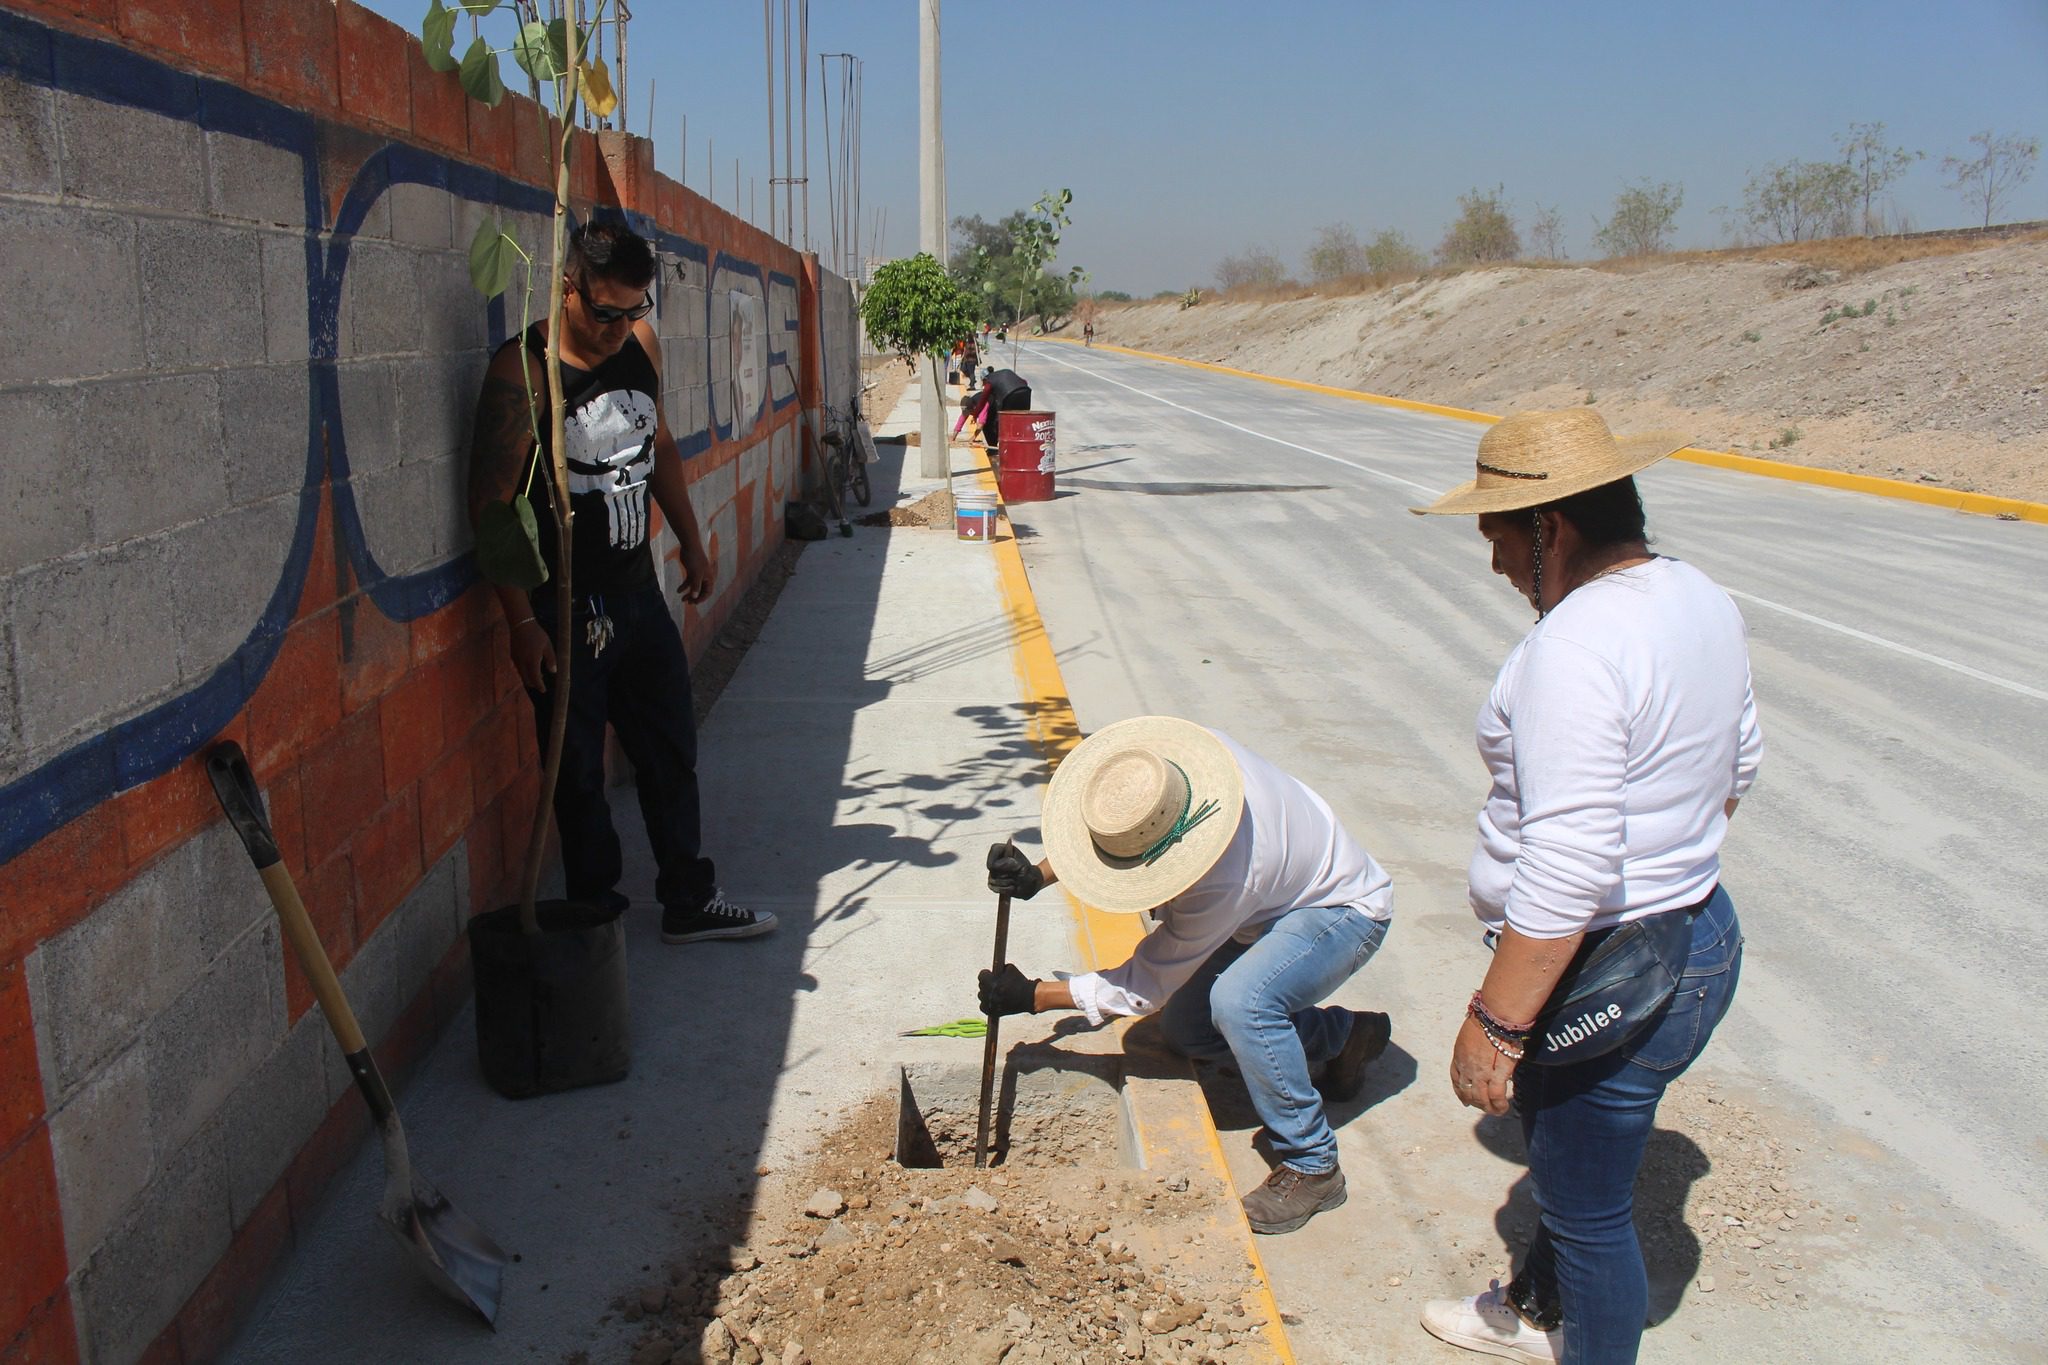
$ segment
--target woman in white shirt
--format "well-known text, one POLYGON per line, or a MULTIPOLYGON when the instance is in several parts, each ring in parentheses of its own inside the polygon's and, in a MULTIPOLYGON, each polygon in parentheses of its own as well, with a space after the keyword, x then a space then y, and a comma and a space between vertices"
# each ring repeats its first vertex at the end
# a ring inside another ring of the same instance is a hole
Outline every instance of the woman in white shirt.
POLYGON ((1492 779, 1469 872, 1470 900, 1496 950, 1456 1040, 1450 1078, 1460 1102, 1498 1116, 1514 1108, 1522 1124, 1541 1225, 1510 1285, 1425 1306, 1423 1326, 1451 1344, 1515 1359, 1609 1365, 1635 1361, 1647 1310, 1647 1279, 1633 1224, 1633 1186, 1664 1087, 1696 1058, 1729 1006, 1739 977, 1742 931, 1720 879, 1719 851, 1735 806, 1754 778, 1761 749, 1743 623, 1730 598, 1691 565, 1649 552, 1634 473, 1686 444, 1679 436, 1615 439, 1593 410, 1523 413, 1490 427, 1479 445, 1477 477, 1419 512, 1476 513, 1495 568, 1537 609, 1538 622, 1509 655, 1477 720, 1477 743, 1492 779))

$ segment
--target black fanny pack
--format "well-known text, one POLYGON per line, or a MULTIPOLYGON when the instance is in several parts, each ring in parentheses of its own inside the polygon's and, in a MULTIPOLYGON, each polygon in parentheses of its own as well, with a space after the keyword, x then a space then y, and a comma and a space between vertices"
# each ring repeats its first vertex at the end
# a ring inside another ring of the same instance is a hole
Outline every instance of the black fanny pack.
POLYGON ((1652 1019, 1672 997, 1689 956, 1694 922, 1711 898, 1694 905, 1650 916, 1587 934, 1536 1020, 1525 1048, 1525 1061, 1546 1066, 1568 1065, 1600 1056, 1616 1049, 1652 1019))

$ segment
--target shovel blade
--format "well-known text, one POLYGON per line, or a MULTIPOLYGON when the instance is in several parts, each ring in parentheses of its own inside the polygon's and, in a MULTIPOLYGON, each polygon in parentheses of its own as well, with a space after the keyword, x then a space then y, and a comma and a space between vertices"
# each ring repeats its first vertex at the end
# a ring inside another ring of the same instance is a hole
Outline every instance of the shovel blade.
POLYGON ((448 1296, 475 1309, 493 1329, 502 1297, 504 1268, 509 1258, 487 1232, 453 1205, 424 1176, 412 1172, 412 1199, 402 1211, 380 1211, 380 1221, 400 1240, 424 1275, 448 1296))

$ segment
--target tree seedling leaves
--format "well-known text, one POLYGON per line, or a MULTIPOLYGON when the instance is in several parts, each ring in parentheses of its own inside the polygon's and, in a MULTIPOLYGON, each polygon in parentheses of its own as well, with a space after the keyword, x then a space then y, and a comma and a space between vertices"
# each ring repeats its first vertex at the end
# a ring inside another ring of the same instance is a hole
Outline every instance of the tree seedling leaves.
POLYGON ((608 69, 604 61, 600 58, 582 65, 582 81, 585 102, 591 113, 600 118, 608 117, 617 109, 618 100, 611 84, 608 69))
POLYGON ((508 285, 517 255, 515 245, 494 218, 486 218, 480 225, 469 247, 468 262, 471 280, 475 289, 486 298, 492 298, 504 292, 508 285))
POLYGON ((500 77, 496 55, 485 40, 479 35, 463 56, 460 66, 461 84, 470 97, 493 108, 503 99, 505 88, 500 77))
POLYGON ((558 79, 567 72, 565 21, 558 20, 551 23, 536 21, 526 24, 515 38, 512 51, 519 66, 535 79, 549 81, 558 79))
POLYGON ((456 71, 460 65, 453 55, 454 30, 457 19, 456 11, 446 9, 439 0, 431 0, 430 8, 422 22, 421 33, 424 58, 431 69, 440 72, 456 71))
POLYGON ((500 0, 455 0, 456 8, 475 16, 487 15, 498 8, 500 0))
POLYGON ((479 516, 476 534, 476 558, 480 573, 495 585, 530 590, 546 582, 549 574, 538 547, 537 523, 531 503, 524 494, 516 494, 507 502, 486 502, 479 516))

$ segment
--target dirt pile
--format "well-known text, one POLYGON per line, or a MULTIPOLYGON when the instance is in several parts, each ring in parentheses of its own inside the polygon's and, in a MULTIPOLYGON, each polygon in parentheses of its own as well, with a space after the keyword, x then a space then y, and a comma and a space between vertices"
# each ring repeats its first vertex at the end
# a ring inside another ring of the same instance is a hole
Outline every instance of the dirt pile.
POLYGON ((1702 446, 1773 459, 2035 500, 2048 500, 2048 355, 2036 339, 2048 333, 2048 237, 1850 270, 1749 254, 1676 258, 1635 268, 1507 267, 1425 279, 1361 294, 1252 301, 1214 300, 1183 311, 1172 300, 1102 308, 1096 339, 1280 376, 1492 412, 1595 403, 1617 428, 1676 427, 1702 446))
MULTIPOLYGON (((670 1266, 666 1282, 628 1292, 614 1307, 645 1326, 631 1357, 635 1364, 789 1365, 996 1365, 1000 1362, 1239 1362, 1262 1357, 1247 1346, 1259 1328, 1240 1306, 1245 1283, 1222 1283, 1177 1264, 1186 1248, 1209 1229, 1219 1189, 1213 1177, 1082 1166, 1105 1157, 1101 1136, 1076 1146, 1070 1127, 1019 1124, 1009 1135, 1008 1160, 987 1168, 910 1169, 893 1161, 896 1104, 884 1095, 861 1108, 806 1168, 768 1184, 749 1242, 701 1263, 670 1266)), ((964 1149, 959 1124, 933 1120, 933 1135, 949 1159, 964 1149)), ((972 1115, 963 1142, 972 1147, 972 1115)))
POLYGON ((865 526, 912 527, 940 527, 951 531, 954 523, 954 511, 952 495, 942 488, 928 494, 913 503, 890 508, 886 511, 867 514, 858 519, 858 524, 865 526))

